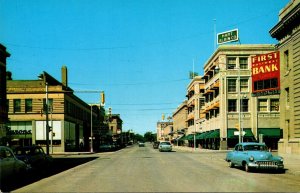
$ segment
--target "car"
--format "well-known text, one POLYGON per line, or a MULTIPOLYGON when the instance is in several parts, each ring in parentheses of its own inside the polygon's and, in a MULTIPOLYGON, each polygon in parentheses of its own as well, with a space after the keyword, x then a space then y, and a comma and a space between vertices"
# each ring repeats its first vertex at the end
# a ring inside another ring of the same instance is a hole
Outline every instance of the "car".
POLYGON ((145 147, 145 143, 144 142, 140 142, 138 143, 139 147, 145 147))
POLYGON ((47 170, 52 164, 53 160, 52 156, 46 154, 42 148, 42 147, 34 145, 32 146, 24 146, 16 147, 14 150, 14 152, 17 158, 25 162, 30 169, 33 170, 40 170, 38 169, 47 170))
POLYGON ((168 141, 164 141, 159 143, 159 147, 158 148, 160 152, 167 151, 171 152, 172 150, 172 146, 170 142, 168 141))
POLYGON ((23 175, 28 171, 27 165, 22 161, 18 159, 17 158, 14 154, 12 150, 8 147, 4 146, 0 146, 0 174, 1 172, 0 179, 0 184, 6 180, 13 179, 14 177, 18 177, 18 178, 23 175))
POLYGON ((235 167, 235 166, 244 168, 246 172, 248 172, 253 169, 271 169, 284 171, 284 169, 283 158, 279 156, 275 156, 270 152, 269 152, 267 147, 265 143, 249 142, 245 142, 243 143, 238 143, 235 147, 233 151, 227 153, 225 159, 228 163, 229 167, 235 167))
POLYGON ((104 144, 100 144, 99 149, 100 153, 101 152, 111 151, 112 149, 112 145, 108 143, 102 143, 104 144))
POLYGON ((159 141, 155 141, 154 143, 153 141, 153 147, 154 149, 158 149, 159 144, 160 142, 159 141))

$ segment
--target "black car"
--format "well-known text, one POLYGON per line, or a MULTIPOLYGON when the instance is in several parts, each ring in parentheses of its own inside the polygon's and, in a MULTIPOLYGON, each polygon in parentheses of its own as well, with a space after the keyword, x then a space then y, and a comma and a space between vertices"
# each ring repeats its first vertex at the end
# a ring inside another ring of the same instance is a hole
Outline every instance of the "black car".
POLYGON ((160 142, 159 141, 155 141, 153 144, 153 148, 156 149, 158 149, 160 142))
POLYGON ((43 170, 48 168, 50 167, 53 161, 52 157, 49 155, 45 154, 44 150, 39 146, 25 146, 23 147, 16 147, 14 150, 15 156, 20 160, 24 161, 27 165, 27 166, 33 170, 43 169, 43 170))

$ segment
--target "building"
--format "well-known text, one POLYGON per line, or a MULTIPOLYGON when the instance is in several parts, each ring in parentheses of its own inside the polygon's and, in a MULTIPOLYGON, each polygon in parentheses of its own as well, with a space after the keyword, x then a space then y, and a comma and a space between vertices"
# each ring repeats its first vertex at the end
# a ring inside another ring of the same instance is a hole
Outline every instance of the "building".
POLYGON ((280 52, 280 64, 281 74, 280 78, 281 90, 280 99, 280 109, 280 126, 283 130, 283 138, 279 141, 278 150, 281 153, 291 153, 300 154, 300 83, 300 59, 299 61, 300 53, 299 47, 300 47, 300 0, 292 0, 279 12, 279 21, 270 31, 271 36, 279 41, 277 47, 280 52))
POLYGON ((170 141, 172 140, 173 132, 174 131, 173 128, 173 122, 169 120, 167 121, 158 121, 157 124, 157 128, 156 126, 157 132, 157 141, 170 141))
POLYGON ((203 95, 204 91, 204 81, 201 76, 194 76, 193 78, 187 87, 187 95, 186 93, 187 101, 187 105, 188 113, 186 121, 187 122, 188 130, 187 130, 185 138, 182 138, 186 141, 188 141, 189 146, 199 145, 198 144, 197 142, 194 142, 195 136, 193 136, 200 132, 201 127, 202 129, 202 124, 204 120, 204 115, 203 111, 205 99, 203 95))
POLYGON ((113 141, 118 143, 121 144, 123 143, 122 136, 121 138, 122 130, 122 126, 123 122, 120 116, 120 114, 111 114, 111 116, 109 118, 109 124, 108 122, 109 128, 109 133, 112 137, 112 139, 113 141))
POLYGON ((257 55, 276 51, 274 45, 221 45, 218 48, 204 65, 204 71, 205 89, 204 93, 205 99, 205 120, 200 131, 201 134, 197 136, 203 148, 216 149, 226 149, 231 148, 240 141, 252 141, 263 140, 271 149, 277 149, 277 143, 282 136, 282 132, 279 125, 279 108, 277 108, 279 103, 279 95, 271 95, 255 97, 252 96, 251 77, 251 57, 257 55))
POLYGON ((184 136, 187 131, 188 127, 187 126, 187 100, 186 100, 182 102, 173 113, 172 117, 173 121, 173 133, 174 131, 173 138, 173 143, 180 144, 182 144, 181 140, 179 139, 184 136))
POLYGON ((89 151, 91 148, 91 136, 95 137, 92 130, 96 130, 100 126, 96 124, 99 118, 99 108, 95 106, 90 106, 75 95, 73 90, 68 86, 67 69, 64 65, 62 68, 62 82, 60 82, 44 71, 37 80, 13 80, 9 76, 7 82, 7 96, 9 109, 8 114, 9 119, 7 136, 10 140, 10 145, 29 145, 36 144, 48 149, 47 144, 50 144, 50 153, 74 151, 89 151), (47 124, 47 120, 50 128, 49 137, 47 141, 47 134, 46 130, 47 124), (90 127, 93 123, 93 128, 90 127))
POLYGON ((6 61, 7 57, 10 57, 10 54, 6 51, 6 47, 1 44, 0 45, 0 145, 6 145, 7 141, 6 136, 6 124, 8 121, 8 110, 7 106, 6 87, 6 61))

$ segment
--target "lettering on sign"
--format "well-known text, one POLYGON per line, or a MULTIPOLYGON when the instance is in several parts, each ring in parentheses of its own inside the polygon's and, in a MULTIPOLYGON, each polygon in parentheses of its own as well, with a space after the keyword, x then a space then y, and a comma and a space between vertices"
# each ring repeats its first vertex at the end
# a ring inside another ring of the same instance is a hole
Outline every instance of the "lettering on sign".
POLYGON ((280 56, 279 52, 270 52, 272 53, 263 54, 251 57, 252 65, 252 96, 272 95, 277 94, 279 93, 280 87, 280 56))

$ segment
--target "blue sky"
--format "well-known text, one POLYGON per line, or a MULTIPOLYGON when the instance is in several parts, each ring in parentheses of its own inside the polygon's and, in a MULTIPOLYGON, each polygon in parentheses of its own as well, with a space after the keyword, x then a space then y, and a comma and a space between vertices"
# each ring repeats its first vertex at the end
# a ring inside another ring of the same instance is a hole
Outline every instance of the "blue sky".
MULTIPOLYGON (((6 47, 11 56, 7 61, 7 69, 13 73, 13 79, 17 80, 36 79, 41 72, 46 71, 61 82, 61 67, 66 64, 69 75, 69 86, 74 90, 104 90, 106 95, 106 108, 111 107, 113 113, 120 114, 123 121, 123 131, 131 129, 135 132, 142 134, 148 131, 156 132, 156 124, 161 118, 162 113, 169 117, 176 108, 185 98, 187 85, 190 81, 188 75, 193 68, 193 60, 196 72, 203 75, 203 65, 214 52, 214 22, 218 33, 238 28, 241 44, 253 44, 278 43, 269 36, 269 30, 277 23, 279 12, 290 0, 122 0, 0 0, 0 42, 6 47)), ((88 103, 95 103, 100 101, 99 94, 91 93, 75 93, 82 99, 88 103)))

